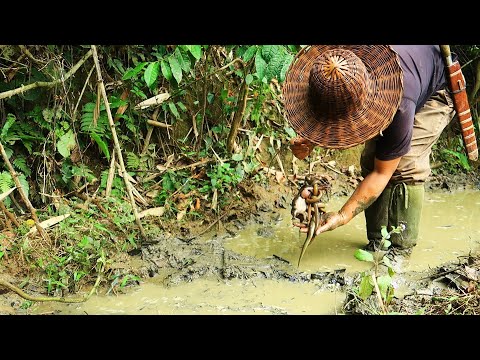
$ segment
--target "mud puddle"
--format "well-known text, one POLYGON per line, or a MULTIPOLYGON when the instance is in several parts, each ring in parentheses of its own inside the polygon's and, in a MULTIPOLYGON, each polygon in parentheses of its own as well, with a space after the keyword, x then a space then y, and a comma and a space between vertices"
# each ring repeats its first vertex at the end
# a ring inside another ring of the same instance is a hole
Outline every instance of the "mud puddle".
MULTIPOLYGON (((82 304, 37 304, 30 313, 87 314, 312 314, 320 315, 341 314, 345 298, 344 291, 358 272, 369 269, 371 265, 354 259, 354 251, 366 244, 364 215, 358 216, 347 225, 332 232, 322 234, 311 244, 298 269, 296 265, 304 239, 292 225, 288 209, 275 209, 272 213, 253 224, 237 224, 235 233, 230 228, 228 237, 212 235, 188 244, 178 239, 166 238, 143 249, 142 256, 146 264, 142 271, 146 274, 140 286, 126 289, 122 293, 106 295, 99 294, 82 304)), ((410 259, 396 279, 395 283, 399 293, 406 294, 415 286, 415 278, 423 278, 419 274, 480 248, 480 229, 477 225, 480 205, 480 193, 476 191, 464 191, 454 193, 427 193, 422 216, 419 239, 410 259)), ((331 200, 327 207, 327 211, 339 209, 345 198, 331 200)))

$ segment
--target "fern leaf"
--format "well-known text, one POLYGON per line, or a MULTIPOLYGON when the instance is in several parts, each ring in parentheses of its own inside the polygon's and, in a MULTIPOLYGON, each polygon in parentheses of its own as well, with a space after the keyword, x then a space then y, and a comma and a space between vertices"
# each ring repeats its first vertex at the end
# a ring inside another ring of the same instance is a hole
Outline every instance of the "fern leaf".
POLYGON ((14 167, 19 170, 27 176, 27 177, 31 175, 31 169, 27 166, 25 157, 18 157, 12 161, 14 167))
POLYGON ((9 130, 15 122, 16 121, 16 117, 12 114, 8 113, 6 121, 1 131, 0 136, 1 139, 5 139, 9 131, 9 130))
POLYGON ((0 193, 3 193, 7 191, 14 186, 14 182, 9 172, 5 171, 1 171, 3 172, 0 172, 0 193))
POLYGON ((131 152, 127 152, 126 154, 127 156, 127 168, 130 169, 138 169, 138 168, 140 165, 140 159, 135 153, 131 152))
POLYGON ((110 155, 109 150, 107 145, 101 138, 97 133, 93 132, 90 135, 95 141, 108 160, 110 160, 110 155))
POLYGON ((23 174, 19 174, 18 177, 20 183, 24 191, 27 198, 29 197, 29 184, 27 180, 25 175, 23 174))

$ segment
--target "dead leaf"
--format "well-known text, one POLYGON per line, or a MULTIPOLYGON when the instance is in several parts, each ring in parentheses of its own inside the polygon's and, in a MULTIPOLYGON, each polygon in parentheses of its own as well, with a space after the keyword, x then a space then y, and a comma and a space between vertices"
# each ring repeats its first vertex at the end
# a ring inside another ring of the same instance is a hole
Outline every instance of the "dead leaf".
POLYGON ((350 165, 348 168, 348 175, 352 177, 355 175, 355 167, 354 165, 350 165))
POLYGON ((186 209, 183 210, 177 213, 177 220, 180 221, 186 214, 186 209))
POLYGON ((0 195, 0 201, 2 201, 11 193, 17 188, 15 187, 12 188, 1 194, 0 195))
POLYGON ((297 176, 298 174, 299 168, 297 164, 296 158, 294 157, 293 156, 292 164, 292 168, 294 176, 297 176))
POLYGON ((281 180, 284 179, 283 173, 280 171, 276 171, 275 176, 276 179, 279 184, 281 184, 281 180))
POLYGON ((160 190, 153 190, 148 192, 147 191, 146 196, 150 198, 154 198, 158 195, 159 191, 160 190))
POLYGON ((214 189, 212 198, 211 209, 216 210, 217 204, 217 198, 218 194, 217 193, 217 189, 214 189))
POLYGON ((464 268, 466 276, 471 280, 478 281, 479 279, 479 275, 478 277, 477 271, 476 269, 471 267, 465 266, 465 268, 464 268))
POLYGON ((135 109, 144 109, 149 107, 153 105, 159 105, 163 103, 165 101, 169 99, 170 95, 168 92, 166 93, 159 94, 140 103, 135 106, 135 109))
MULTIPOLYGON (((54 225, 65 219, 71 215, 68 213, 66 214, 54 217, 51 218, 44 221, 39 224, 43 229, 45 229, 54 225)), ((38 231, 37 230, 36 226, 34 226, 28 231, 27 235, 34 234, 38 231)))
MULTIPOLYGON (((128 107, 128 103, 124 105, 123 105, 118 108, 116 113, 115 115, 114 122, 119 121, 121 114, 122 116, 128 107)), ((126 100, 128 96, 129 91, 128 90, 124 90, 120 98, 122 100, 126 100)))
POLYGON ((200 200, 201 199, 197 198, 196 197, 195 202, 194 210, 199 210, 200 208, 200 200))
POLYGON ((165 207, 155 207, 157 208, 152 208, 144 210, 139 213, 138 216, 140 219, 147 216, 159 216, 157 217, 163 216, 163 215, 165 211, 165 207))

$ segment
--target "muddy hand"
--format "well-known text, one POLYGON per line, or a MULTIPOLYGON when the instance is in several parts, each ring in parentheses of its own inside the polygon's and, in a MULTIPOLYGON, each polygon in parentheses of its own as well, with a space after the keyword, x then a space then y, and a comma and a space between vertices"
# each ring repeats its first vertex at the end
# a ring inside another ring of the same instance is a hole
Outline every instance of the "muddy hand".
MULTIPOLYGON (((324 232, 333 230, 340 226, 344 225, 346 222, 344 215, 340 212, 328 212, 330 213, 325 213, 323 217, 323 222, 320 227, 319 226, 315 232, 315 235, 319 235, 319 234, 324 232)), ((300 232, 307 233, 309 229, 300 228, 300 232)))

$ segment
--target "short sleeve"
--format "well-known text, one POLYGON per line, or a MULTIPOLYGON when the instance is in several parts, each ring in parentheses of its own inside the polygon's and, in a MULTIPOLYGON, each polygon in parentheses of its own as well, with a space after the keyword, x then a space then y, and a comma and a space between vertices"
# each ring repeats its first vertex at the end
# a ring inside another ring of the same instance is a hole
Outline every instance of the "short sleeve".
POLYGON ((398 110, 393 119, 391 124, 384 131, 377 139, 376 148, 376 157, 380 160, 392 160, 407 154, 410 149, 413 129, 416 105, 412 100, 403 98, 401 102, 398 110))

